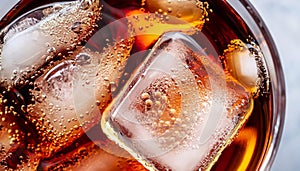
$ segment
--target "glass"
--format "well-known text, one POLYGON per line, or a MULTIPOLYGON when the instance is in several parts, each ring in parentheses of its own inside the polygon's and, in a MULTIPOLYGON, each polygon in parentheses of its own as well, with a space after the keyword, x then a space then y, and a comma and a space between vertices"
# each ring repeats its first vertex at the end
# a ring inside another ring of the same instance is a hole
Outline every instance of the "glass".
POLYGON ((274 94, 274 98, 272 102, 274 108, 272 114, 272 120, 270 134, 269 144, 267 148, 263 159, 260 165, 260 170, 270 170, 278 149, 284 125, 285 112, 286 102, 285 89, 285 85, 283 73, 278 52, 271 36, 265 24, 261 18, 258 13, 249 1, 245 0, 241 0, 239 4, 232 1, 228 1, 239 13, 243 17, 247 24, 256 35, 256 37, 261 39, 261 43, 260 46, 262 47, 264 54, 268 54, 266 58, 268 67, 269 68, 272 82, 272 87, 274 94))
POLYGON ((43 1, 31 0, 21 0, 0 21, 0 105, 1 109, 0 132, 0 169, 15 170, 147 170, 269 170, 276 154, 282 133, 285 110, 285 88, 282 70, 278 54, 271 36, 259 15, 247 0, 208 1, 170 0, 94 0, 66 1, 48 0, 43 1))

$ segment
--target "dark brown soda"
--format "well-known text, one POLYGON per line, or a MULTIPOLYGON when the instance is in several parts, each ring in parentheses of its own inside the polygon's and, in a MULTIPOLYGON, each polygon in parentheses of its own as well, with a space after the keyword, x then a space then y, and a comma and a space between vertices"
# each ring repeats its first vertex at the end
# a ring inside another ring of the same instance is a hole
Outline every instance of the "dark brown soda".
MULTIPOLYGON (((25 85, 20 89, 8 91, 6 86, 0 87, 1 92, 1 113, 5 112, 5 106, 13 106, 18 114, 13 116, 10 122, 15 123, 20 127, 20 132, 24 132, 20 144, 16 148, 11 151, 13 157, 21 154, 26 159, 22 160, 12 157, 0 162, 0 166, 8 170, 17 168, 17 165, 28 162, 31 156, 38 161, 35 165, 37 170, 69 170, 73 168, 79 169, 86 165, 94 164, 105 165, 105 170, 128 170, 137 171, 146 170, 140 163, 131 157, 125 151, 119 150, 127 157, 121 157, 110 154, 101 148, 108 144, 112 144, 101 131, 99 125, 96 125, 83 135, 68 146, 56 153, 46 157, 34 151, 36 144, 41 141, 34 124, 25 117, 26 113, 22 111, 22 103, 27 103, 32 98, 26 89, 32 85, 25 85), (96 156, 105 157, 108 159, 98 159, 94 162, 88 159, 96 156), (22 94, 22 98, 18 98, 18 93, 22 94), (4 103, 5 98, 9 101, 4 103)), ((270 132, 272 121, 272 92, 270 87, 266 91, 263 85, 263 88, 258 88, 261 93, 255 97, 253 111, 250 117, 244 126, 230 144, 222 153, 216 163, 212 166, 211 170, 257 170, 260 166, 272 139, 270 132)), ((205 22, 200 26, 196 26, 197 31, 202 32, 210 41, 218 55, 213 57, 217 58, 224 58, 224 50, 228 48, 231 40, 238 39, 246 42, 253 34, 243 20, 230 6, 226 1, 220 0, 208 0, 204 2, 210 5, 205 8, 208 14, 205 17, 205 22)), ((99 30, 113 21, 136 14, 144 14, 149 12, 153 12, 147 4, 147 0, 101 0, 100 2, 103 6, 101 13, 102 19, 97 22, 99 30)), ((34 0, 21 0, 5 17, 0 20, 0 30, 24 13, 40 6, 61 1, 55 0, 46 0, 42 1, 34 0)), ((110 32, 104 35, 100 34, 91 38, 88 42, 82 42, 85 46, 95 50, 101 51, 106 44, 105 38, 114 38, 124 35, 124 30, 128 29, 127 22, 124 22, 122 27, 118 28, 114 27, 110 28, 110 32)), ((129 57, 128 62, 123 75, 120 79, 120 84, 115 94, 125 85, 126 81, 149 53, 146 51, 139 56, 129 57)), ((150 37, 150 41, 142 36, 135 36, 136 40, 132 48, 131 54, 151 49, 158 37, 150 37)), ((164 15, 163 11, 158 11, 158 15, 164 15)), ((101 169, 101 167, 90 167, 96 169, 101 169)))

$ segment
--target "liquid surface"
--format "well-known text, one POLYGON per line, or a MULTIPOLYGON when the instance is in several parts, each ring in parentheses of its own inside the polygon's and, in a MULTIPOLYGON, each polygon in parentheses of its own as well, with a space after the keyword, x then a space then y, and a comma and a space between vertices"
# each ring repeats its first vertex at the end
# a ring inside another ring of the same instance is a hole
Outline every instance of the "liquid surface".
POLYGON ((53 2, 28 1, 20 1, 20 5, 0 21, 0 140, 0 170, 182 170, 256 170, 264 156, 264 151, 268 145, 272 107, 268 73, 261 50, 245 23, 227 3, 222 1, 194 1, 152 0, 108 1, 102 0, 53 2))

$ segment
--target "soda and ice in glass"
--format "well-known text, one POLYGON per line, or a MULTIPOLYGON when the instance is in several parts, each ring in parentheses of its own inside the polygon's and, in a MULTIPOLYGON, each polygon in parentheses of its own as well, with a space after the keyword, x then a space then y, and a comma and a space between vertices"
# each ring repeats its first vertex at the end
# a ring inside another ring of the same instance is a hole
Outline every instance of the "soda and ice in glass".
MULTIPOLYGON (((239 158, 245 159, 234 164, 236 168, 251 162, 251 155, 254 162, 260 156, 254 152, 263 146, 267 140, 258 140, 261 123, 251 123, 253 119, 266 117, 255 115, 269 112, 265 110, 270 94, 268 73, 261 50, 241 19, 234 15, 227 2, 201 1, 175 1, 171 0, 117 1, 82 0, 43 4, 24 14, 9 23, 7 19, 1 21, 0 44, 1 85, 0 106, 0 170, 84 170, 206 170, 226 166, 230 159, 223 160, 222 156, 235 160, 239 158), (230 147, 237 151, 244 150, 238 154, 228 151, 230 147), (227 15, 221 14, 221 8, 227 15)), ((19 3, 21 9, 26 7, 19 3)))

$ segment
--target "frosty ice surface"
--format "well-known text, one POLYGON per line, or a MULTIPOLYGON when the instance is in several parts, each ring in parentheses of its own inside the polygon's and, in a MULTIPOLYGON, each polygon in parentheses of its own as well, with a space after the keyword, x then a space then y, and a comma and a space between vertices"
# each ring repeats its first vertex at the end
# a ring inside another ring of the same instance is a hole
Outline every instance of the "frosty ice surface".
POLYGON ((236 134, 248 117, 252 110, 253 100, 249 92, 237 81, 232 77, 223 71, 217 60, 211 55, 206 53, 206 49, 213 49, 211 45, 202 37, 203 41, 200 45, 190 37, 180 33, 173 33, 171 32, 164 35, 156 44, 148 57, 136 74, 127 84, 128 88, 121 91, 119 97, 114 100, 103 116, 101 124, 103 130, 109 138, 117 143, 126 150, 150 170, 173 170, 177 171, 186 170, 205 169, 211 166, 218 157, 220 153, 236 134))

